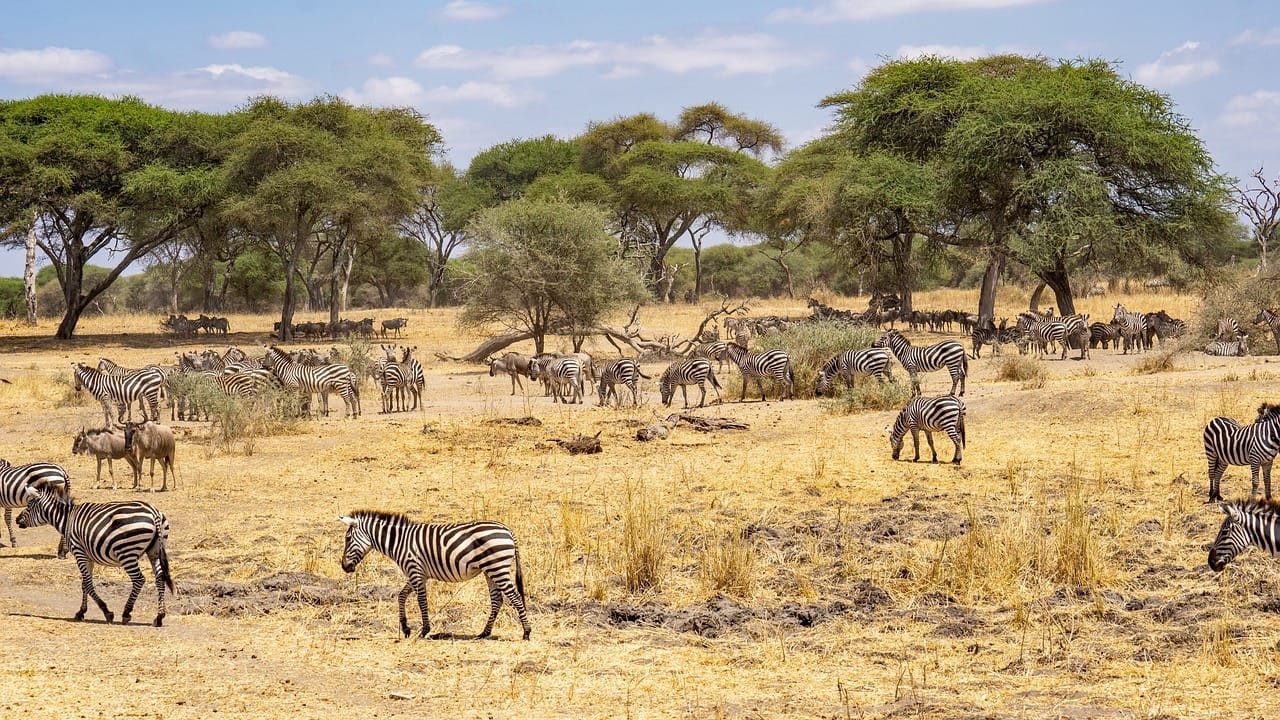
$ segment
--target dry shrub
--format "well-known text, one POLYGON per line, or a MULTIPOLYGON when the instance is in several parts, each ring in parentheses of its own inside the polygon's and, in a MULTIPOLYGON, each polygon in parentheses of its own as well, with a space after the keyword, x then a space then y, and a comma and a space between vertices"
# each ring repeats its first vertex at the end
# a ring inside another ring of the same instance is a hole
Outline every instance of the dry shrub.
POLYGON ((1026 389, 1037 389, 1043 387, 1048 377, 1048 373, 1042 361, 1033 358, 1019 355, 1009 355, 1001 358, 996 364, 996 380, 1023 382, 1026 389))
POLYGON ((1096 535, 1079 482, 1072 481, 1066 489, 1063 520, 1054 533, 1055 540, 1054 577, 1059 582, 1079 587, 1095 588, 1099 583, 1098 554, 1096 535))
POLYGON ((842 383, 837 382, 833 387, 840 387, 840 394, 834 398, 823 403, 823 407, 832 414, 844 415, 866 411, 896 410, 904 406, 913 396, 909 384, 893 382, 885 383, 873 379, 859 378, 853 388, 844 388, 842 383))
POLYGON ((717 531, 708 528, 704 533, 704 546, 699 569, 699 577, 705 592, 709 594, 724 594, 742 597, 750 597, 754 591, 756 558, 751 542, 739 529, 717 531))
POLYGON ((262 388, 255 396, 248 398, 227 396, 219 387, 199 376, 178 375, 170 378, 170 387, 175 396, 183 396, 196 404, 212 423, 215 440, 224 451, 231 451, 238 442, 244 455, 254 455, 257 438, 290 433, 296 429, 300 410, 298 394, 273 386, 262 388))
POLYGON ((760 349, 784 349, 790 357, 796 384, 796 397, 809 398, 814 396, 815 378, 825 362, 835 355, 848 350, 867 348, 879 334, 871 328, 852 326, 844 323, 823 321, 802 323, 776 335, 759 337, 757 343, 760 349))
POLYGON ((1133 370, 1134 374, 1145 375, 1172 371, 1177 368, 1173 361, 1174 355, 1179 352, 1183 344, 1179 344, 1147 353, 1136 363, 1133 370))
POLYGON ((1280 268, 1256 276, 1251 272, 1242 272, 1209 289, 1199 309, 1190 322, 1188 343, 1193 347, 1202 347, 1216 336, 1218 319, 1225 317, 1234 318, 1251 337, 1250 347, 1253 352, 1267 347, 1265 326, 1252 326, 1251 322, 1259 311, 1264 308, 1276 309, 1280 305, 1280 268))
POLYGON ((624 585, 628 592, 635 593, 658 589, 665 579, 667 568, 667 539, 668 533, 663 511, 643 487, 628 484, 626 491, 623 534, 623 567, 624 585))

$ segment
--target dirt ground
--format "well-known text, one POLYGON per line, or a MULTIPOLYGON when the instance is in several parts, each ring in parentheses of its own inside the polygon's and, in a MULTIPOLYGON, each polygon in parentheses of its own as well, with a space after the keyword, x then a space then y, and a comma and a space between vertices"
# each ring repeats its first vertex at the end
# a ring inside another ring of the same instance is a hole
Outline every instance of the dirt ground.
MULTIPOLYGON (((1207 498, 1201 429, 1216 414, 1249 420, 1259 402, 1280 400, 1277 357, 1211 358, 1195 352, 1177 354, 1166 372, 1139 373, 1155 356, 1096 349, 1089 360, 1043 360, 1044 381, 996 381, 1000 358, 971 361, 964 465, 892 462, 885 430, 895 411, 842 414, 820 399, 738 403, 738 374, 722 373, 726 402, 700 412, 745 420, 750 430, 704 433, 678 426, 667 441, 638 442, 634 430, 664 412, 649 380, 639 407, 555 406, 539 393, 512 395, 508 379, 432 356, 470 351, 481 337, 456 327, 451 309, 368 313, 409 317, 407 343, 428 361, 424 409, 381 416, 377 394, 366 385, 360 420, 307 420, 281 432, 220 444, 208 423, 174 422, 179 434, 177 489, 164 494, 94 488, 94 461, 69 453, 77 428, 102 425, 101 406, 70 389, 70 363, 108 357, 125 366, 172 361, 174 350, 235 345, 258 352, 273 318, 233 315, 231 336, 177 341, 159 334, 153 317, 88 318, 72 343, 53 342, 54 323, 0 326, 0 455, 14 463, 53 461, 67 468, 81 500, 142 499, 163 510, 172 526, 169 550, 177 590, 164 628, 153 628, 155 586, 144 589, 131 626, 106 625, 93 607, 82 624, 70 621, 80 601, 75 563, 54 559, 55 534, 47 528, 18 531, 18 548, 0 547, 0 704, 7 717, 886 718, 989 718, 1260 717, 1273 714, 1280 677, 1280 574, 1273 559, 1254 551, 1217 575, 1205 563, 1221 514, 1207 498), (474 641, 488 609, 483 582, 431 585, 432 640, 399 639, 395 595, 402 581, 392 562, 373 554, 350 576, 339 569, 343 530, 337 515, 361 508, 403 511, 420 520, 497 519, 512 526, 520 540, 534 637, 521 643, 514 613, 505 606, 491 641, 474 641), (651 589, 628 591, 638 548, 647 549, 659 583, 651 589), (568 455, 551 439, 601 432, 599 455, 568 455), (494 422, 534 416, 541 425, 494 422)), ((1114 302, 1189 318, 1195 299, 1167 294, 1089 299, 1086 309, 1105 321, 1114 302)), ((641 308, 645 334, 690 333, 709 307, 641 308)), ((128 587, 118 568, 100 568, 96 586, 117 614, 128 587)), ((918 308, 971 307, 975 299, 957 291, 917 297, 918 308)), ((1248 468, 1231 468, 1222 486, 1228 499, 1248 494, 1248 468)), ((807 315, 800 301, 756 304, 751 314, 807 315)), ((925 376, 925 394, 946 392, 945 372, 925 376)), ((865 308, 865 298, 824 298, 835 307, 865 308)), ((1026 301, 1011 290, 1002 307, 1010 315, 1026 301)), ((940 437, 939 455, 950 460, 951 443, 940 437)), ((920 343, 948 336, 911 334, 920 343)), ((643 365, 656 378, 664 363, 643 365)))

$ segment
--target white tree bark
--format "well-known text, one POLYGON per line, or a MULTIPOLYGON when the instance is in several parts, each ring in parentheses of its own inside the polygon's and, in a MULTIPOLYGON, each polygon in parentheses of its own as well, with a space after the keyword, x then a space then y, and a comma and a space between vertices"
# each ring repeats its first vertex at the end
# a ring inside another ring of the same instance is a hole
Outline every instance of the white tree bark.
POLYGON ((27 317, 27 324, 33 326, 37 324, 36 267, 36 261, 37 235, 36 224, 33 220, 32 226, 27 234, 25 251, 26 251, 24 275, 24 288, 27 317))

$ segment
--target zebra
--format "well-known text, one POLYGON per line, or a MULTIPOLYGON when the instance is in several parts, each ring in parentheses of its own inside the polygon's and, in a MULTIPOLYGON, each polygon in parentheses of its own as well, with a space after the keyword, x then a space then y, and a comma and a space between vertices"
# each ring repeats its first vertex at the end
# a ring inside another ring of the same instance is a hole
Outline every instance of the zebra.
POLYGON ((411 381, 409 375, 410 369, 404 364, 396 361, 395 345, 380 345, 386 355, 386 359, 375 364, 375 375, 381 389, 382 405, 382 413, 388 413, 404 410, 404 393, 411 381))
POLYGON ((484 573, 490 597, 490 615, 478 638, 489 637, 504 598, 516 609, 523 631, 523 640, 529 640, 531 629, 526 613, 524 584, 518 545, 514 534, 506 525, 491 521, 444 524, 414 522, 403 514, 364 510, 339 518, 347 527, 341 564, 345 572, 352 573, 370 550, 377 550, 394 561, 406 576, 406 582, 398 596, 400 629, 406 638, 411 635, 404 608, 409 595, 415 592, 422 620, 420 637, 426 637, 430 631, 426 587, 427 580, 462 582, 484 573))
POLYGON ((321 397, 323 414, 328 415, 328 392, 337 391, 342 396, 345 406, 344 415, 354 419, 360 416, 360 402, 358 381, 353 372, 345 365, 337 364, 318 366, 308 366, 292 362, 279 347, 271 346, 267 348, 265 362, 286 389, 297 390, 307 393, 318 393, 321 397))
MULTIPOLYGON (((124 368, 109 359, 100 357, 97 367, 100 372, 115 377, 131 377, 144 374, 157 376, 161 383, 161 394, 162 400, 168 377, 178 369, 174 367, 166 368, 153 364, 137 369, 124 368)), ((138 397, 139 412, 146 418, 147 406, 146 397, 138 397)))
POLYGON ((408 380, 407 388, 412 396, 413 404, 411 410, 417 410, 420 406, 422 393, 425 386, 425 375, 423 367, 419 361, 411 355, 416 350, 417 346, 410 347, 406 346, 401 349, 402 353, 401 364, 405 369, 408 380))
POLYGON ((1219 505, 1225 517, 1209 552, 1208 563, 1212 570, 1220 572, 1242 552, 1250 546, 1256 546, 1274 555, 1280 550, 1280 505, 1268 500, 1238 500, 1219 505))
POLYGON ((1141 313, 1130 312, 1121 304, 1117 304, 1114 308, 1112 321, 1118 324, 1121 337, 1123 341, 1123 354, 1127 354, 1132 346, 1138 352, 1145 349, 1146 316, 1141 313))
POLYGON ((93 569, 95 565, 122 567, 131 580, 131 591, 121 616, 121 624, 128 624, 145 579, 139 566, 140 559, 145 553, 152 566, 158 593, 158 612, 152 625, 160 627, 166 614, 164 587, 175 592, 166 550, 169 528, 168 519, 158 510, 145 502, 75 503, 65 485, 41 481, 25 490, 30 499, 17 520, 19 527, 28 528, 48 524, 58 531, 75 559, 81 576, 82 604, 74 619, 81 622, 86 614, 88 597, 92 597, 109 624, 115 617, 93 586, 93 569))
POLYGON ((566 356, 557 358, 536 358, 530 362, 529 375, 531 380, 546 379, 552 391, 553 403, 583 403, 583 364, 577 357, 566 356), (567 385, 569 399, 564 399, 562 392, 567 385))
MULTIPOLYGON (((40 462, 16 466, 11 465, 7 460, 0 460, 0 507, 4 507, 4 519, 8 531, 11 547, 17 547, 12 513, 12 509, 26 507, 28 499, 26 488, 37 482, 44 481, 70 487, 70 481, 65 469, 56 464, 40 462)), ((60 545, 60 558, 65 554, 60 545)))
POLYGON ((919 432, 924 431, 932 456, 931 462, 937 463, 938 458, 932 435, 936 431, 945 432, 955 444, 955 452, 952 463, 959 465, 962 460, 962 449, 965 444, 965 433, 964 418, 966 410, 963 400, 952 395, 933 398, 918 397, 913 399, 900 411, 891 430, 890 437, 893 460, 898 460, 902 449, 906 432, 911 432, 915 454, 912 462, 918 462, 920 458, 919 445, 919 432))
POLYGON ((1001 340, 999 331, 992 323, 984 327, 975 327, 971 332, 971 336, 973 347, 971 355, 972 359, 980 359, 980 353, 983 345, 990 345, 994 353, 999 354, 1001 340))
POLYGON ((1237 339, 1229 341, 1223 340, 1214 340, 1207 344, 1204 349, 1204 354, 1212 356, 1227 356, 1225 357, 1238 356, 1242 357, 1249 355, 1249 346, 1248 348, 1249 336, 1246 334, 1241 334, 1237 339))
POLYGON ((598 385, 599 405, 605 405, 611 393, 614 398, 616 405, 621 405, 621 397, 616 387, 620 384, 630 389, 633 399, 633 405, 638 405, 638 378, 651 379, 650 376, 644 375, 636 361, 628 358, 624 358, 607 363, 600 367, 600 377, 598 385))
POLYGON ((1280 316, 1275 311, 1264 308, 1257 315, 1252 322, 1256 325, 1266 324, 1271 329, 1277 348, 1277 354, 1280 354, 1280 316))
POLYGON ((1159 310, 1147 316, 1148 324, 1154 337, 1159 339, 1162 347, 1166 338, 1177 338, 1185 334, 1187 327, 1185 321, 1169 316, 1165 310, 1159 310))
POLYGON ((814 396, 822 397, 829 392, 832 380, 838 377, 843 379, 847 387, 852 388, 855 375, 874 376, 881 382, 892 381, 892 376, 889 368, 892 361, 890 352, 882 348, 869 348, 857 350, 851 350, 835 355, 824 364, 817 377, 814 396))
POLYGON ((891 349, 910 376, 914 395, 920 395, 919 373, 935 371, 947 367, 952 380, 950 395, 956 395, 957 383, 959 388, 959 396, 964 396, 968 364, 967 356, 961 344, 955 341, 944 341, 930 346, 914 347, 899 331, 890 329, 873 342, 872 347, 887 347, 891 349))
POLYGON ((716 340, 695 345, 690 353, 690 357, 699 358, 705 358, 711 360, 716 360, 719 364, 719 369, 723 370, 726 363, 729 359, 725 351, 727 343, 723 341, 716 340))
POLYGON ((1208 464, 1209 488, 1209 502, 1222 500, 1220 482, 1228 466, 1250 466, 1252 477, 1251 499, 1257 496, 1260 468, 1267 500, 1271 498, 1271 471, 1273 462, 1280 449, 1280 405, 1264 403, 1258 408, 1258 416, 1252 424, 1242 426, 1232 418, 1216 417, 1206 425, 1203 435, 1205 453, 1208 464))
POLYGON ((1233 318, 1224 316, 1219 318, 1217 325, 1217 331, 1215 336, 1215 340, 1226 340, 1236 338, 1243 334, 1238 322, 1233 318))
POLYGON ((117 406, 118 422, 123 422, 128 408, 130 420, 132 416, 132 403, 136 400, 144 399, 150 409, 151 419, 159 421, 159 402, 161 389, 165 381, 163 373, 143 372, 125 376, 113 376, 81 363, 72 363, 75 390, 86 389, 102 403, 106 424, 112 425, 110 406, 113 402, 117 406))
POLYGON ((701 393, 698 407, 705 406, 705 384, 709 383, 716 393, 717 401, 721 401, 720 392, 721 387, 717 380, 710 361, 702 357, 676 361, 667 367, 659 378, 659 387, 661 399, 664 406, 670 406, 673 399, 675 386, 679 386, 681 390, 685 409, 689 408, 687 393, 687 385, 697 385, 701 393))
POLYGON ((740 402, 745 402, 748 380, 753 378, 761 393, 761 401, 767 399, 762 380, 766 377, 772 377, 780 386, 779 401, 793 398, 794 392, 794 377, 790 358, 784 350, 778 349, 767 350, 759 353, 749 353, 746 347, 735 342, 726 343, 724 354, 738 366, 742 375, 743 384, 740 402))
POLYGON ((1091 349, 1096 348, 1100 345, 1104 349, 1110 349, 1112 344, 1119 346, 1121 339, 1120 325, 1114 321, 1110 323, 1095 322, 1089 325, 1089 345, 1091 349))

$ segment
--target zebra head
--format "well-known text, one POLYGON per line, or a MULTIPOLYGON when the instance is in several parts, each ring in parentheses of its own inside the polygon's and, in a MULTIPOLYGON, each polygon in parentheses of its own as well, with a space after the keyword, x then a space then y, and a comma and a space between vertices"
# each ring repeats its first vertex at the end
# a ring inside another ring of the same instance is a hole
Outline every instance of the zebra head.
POLYGON ((1112 322, 1120 323, 1128 312, 1122 304, 1116 304, 1114 307, 1112 322))
POLYGON ((372 537, 362 526, 359 520, 353 517, 343 516, 338 518, 348 526, 345 538, 344 549, 341 564, 343 570, 348 573, 353 572, 372 547, 372 537))
POLYGON ((17 516, 16 521, 19 528, 26 529, 48 524, 55 524, 55 509, 59 506, 69 506, 71 501, 63 483, 42 479, 26 487, 27 505, 17 516))
POLYGON ((1238 502, 1219 505, 1225 517, 1218 533, 1210 549, 1208 557, 1208 564, 1215 572, 1219 572, 1250 544, 1249 534, 1245 522, 1244 515, 1238 502))
POLYGON ((74 390, 78 392, 83 390, 83 377, 87 372, 88 368, 82 363, 72 363, 74 382, 74 390))

